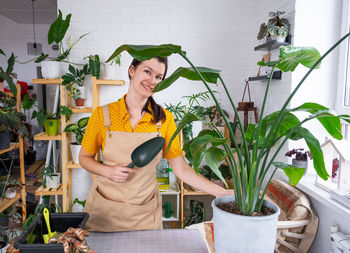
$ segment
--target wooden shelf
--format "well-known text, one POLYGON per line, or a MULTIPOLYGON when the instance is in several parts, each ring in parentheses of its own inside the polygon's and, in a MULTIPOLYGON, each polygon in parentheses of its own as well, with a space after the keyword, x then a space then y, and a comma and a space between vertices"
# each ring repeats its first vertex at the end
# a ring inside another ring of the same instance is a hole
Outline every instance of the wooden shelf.
POLYGON ((125 81, 123 80, 114 80, 100 79, 96 79, 96 84, 99 85, 114 85, 118 86, 125 85, 125 81))
MULTIPOLYGON (((263 76, 249 77, 249 79, 247 80, 251 81, 266 80, 270 79, 269 78, 268 74, 263 76)), ((274 71, 272 78, 274 80, 281 80, 282 72, 283 71, 274 71)))
POLYGON ((61 134, 56 135, 52 136, 48 135, 44 132, 40 133, 34 136, 34 140, 61 140, 62 136, 61 138, 61 134))
POLYGON ((72 161, 68 161, 66 165, 67 168, 72 168, 70 169, 78 168, 82 168, 82 166, 80 164, 76 163, 75 163, 72 161))
POLYGON ((14 149, 19 148, 19 143, 10 143, 10 147, 8 149, 4 149, 0 150, 0 154, 2 154, 10 151, 14 149))
POLYGON ((20 194, 18 192, 15 197, 10 199, 6 198, 2 199, 2 202, 0 204, 0 213, 7 209, 10 206, 14 203, 20 198, 20 194))
POLYGON ((183 194, 185 195, 183 196, 188 195, 209 195, 209 194, 205 192, 201 192, 192 190, 184 189, 183 194))
POLYGON ((259 45, 255 47, 254 46, 254 51, 268 51, 279 48, 281 46, 286 46, 291 44, 291 35, 288 35, 286 38, 285 42, 278 42, 275 40, 270 40, 263 44, 259 45))
POLYGON ((35 191, 35 195, 37 196, 46 195, 63 195, 63 191, 62 184, 59 184, 58 187, 54 188, 46 188, 44 189, 42 185, 35 191))
POLYGON ((62 80, 63 79, 58 78, 60 79, 32 79, 32 83, 35 84, 61 84, 62 80))
POLYGON ((80 113, 92 113, 93 109, 91 107, 81 108, 72 107, 69 109, 71 109, 73 113, 77 114, 80 113))

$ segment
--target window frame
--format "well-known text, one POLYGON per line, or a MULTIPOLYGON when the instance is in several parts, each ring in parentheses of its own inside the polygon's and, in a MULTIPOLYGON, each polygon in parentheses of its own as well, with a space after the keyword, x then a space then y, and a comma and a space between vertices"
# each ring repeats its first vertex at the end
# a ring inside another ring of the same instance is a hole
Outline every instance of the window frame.
MULTIPOLYGON (((340 48, 339 55, 338 76, 337 85, 337 94, 335 104, 335 108, 338 113, 345 114, 350 114, 350 77, 349 79, 350 73, 350 39, 348 38, 346 42, 341 43, 340 48), (345 99, 348 99, 349 105, 345 106, 345 99)), ((343 0, 343 4, 341 22, 341 35, 344 35, 350 31, 350 4, 348 0, 343 0)))

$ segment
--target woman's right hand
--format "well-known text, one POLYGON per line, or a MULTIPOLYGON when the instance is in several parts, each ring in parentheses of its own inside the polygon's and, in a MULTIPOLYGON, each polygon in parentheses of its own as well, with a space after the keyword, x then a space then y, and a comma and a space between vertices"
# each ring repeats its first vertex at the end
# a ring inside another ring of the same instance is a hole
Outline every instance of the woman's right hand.
POLYGON ((123 165, 110 166, 110 168, 108 172, 108 178, 114 182, 118 183, 122 183, 127 181, 126 180, 128 179, 130 173, 134 173, 137 171, 134 169, 129 168, 128 169, 127 164, 123 165))

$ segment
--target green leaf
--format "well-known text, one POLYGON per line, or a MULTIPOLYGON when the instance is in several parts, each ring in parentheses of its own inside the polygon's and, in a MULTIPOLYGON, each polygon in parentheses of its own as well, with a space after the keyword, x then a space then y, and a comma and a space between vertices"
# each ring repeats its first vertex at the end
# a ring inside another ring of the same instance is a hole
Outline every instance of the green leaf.
MULTIPOLYGON (((197 73, 193 68, 189 68, 179 67, 176 71, 167 78, 159 83, 157 85, 153 91, 153 92, 157 92, 167 88, 173 83, 180 77, 182 77, 191 80, 201 80, 199 75, 197 73)), ((197 67, 197 68, 203 77, 207 82, 214 83, 216 84, 219 76, 220 70, 213 69, 202 67, 197 67)))
POLYGON ((70 118, 70 117, 73 113, 71 109, 67 106, 65 106, 61 105, 60 108, 60 112, 59 110, 60 115, 65 115, 66 117, 66 123, 70 118))
POLYGON ((89 119, 89 117, 83 117, 85 118, 81 118, 77 123, 78 127, 81 129, 85 128, 87 126, 89 119))
POLYGON ((8 60, 8 65, 6 71, 7 74, 11 74, 13 71, 15 62, 15 58, 16 58, 12 52, 11 55, 9 59, 8 60))
POLYGON ((27 95, 26 94, 22 101, 22 106, 24 110, 30 110, 32 108, 36 101, 36 99, 32 99, 27 95))
POLYGON ((132 45, 124 44, 116 49, 113 54, 109 57, 106 63, 112 60, 123 51, 127 51, 132 57, 140 61, 148 60, 157 56, 163 57, 167 57, 174 53, 182 54, 181 47, 181 46, 174 45, 170 44, 156 45, 132 45))
POLYGON ((322 179, 327 180, 329 176, 325 167, 324 158, 321 146, 319 142, 312 134, 308 129, 302 127, 298 127, 295 131, 295 136, 299 136, 299 137, 304 139, 306 142, 310 150, 311 155, 312 153, 314 167, 317 173, 322 179))
POLYGON ((281 46, 280 49, 279 62, 276 67, 285 72, 290 71, 294 71, 296 67, 297 67, 299 63, 305 66, 305 67, 310 68, 321 58, 320 54, 315 48, 311 47, 299 47, 285 46, 281 46))
POLYGON ((216 147, 212 147, 205 151, 205 156, 207 164, 210 168, 221 181, 228 187, 226 182, 222 175, 221 171, 219 169, 219 164, 223 161, 224 157, 224 153, 223 150, 216 147))
POLYGON ((343 138, 342 134, 341 133, 341 125, 340 118, 336 116, 333 115, 328 108, 316 103, 312 103, 308 102, 310 103, 305 103, 302 105, 289 111, 305 111, 310 113, 314 115, 318 114, 317 118, 319 121, 331 136, 339 140, 343 138))
POLYGON ((5 57, 6 55, 2 49, 0 49, 0 54, 4 55, 5 57))
POLYGON ((302 177, 305 171, 305 168, 303 168, 295 167, 295 166, 280 162, 273 162, 273 166, 274 165, 278 168, 283 169, 286 175, 288 176, 290 185, 296 186, 302 177))
POLYGON ((90 56, 89 59, 89 63, 91 71, 92 76, 95 76, 98 80, 100 76, 100 60, 98 55, 93 55, 95 56, 90 56))
POLYGON ((67 125, 64 130, 66 132, 73 132, 80 129, 79 128, 77 125, 76 125, 72 123, 72 124, 67 125))
POLYGON ((176 130, 170 140, 167 148, 166 153, 168 152, 174 139, 175 139, 181 130, 182 129, 189 123, 193 121, 196 121, 200 119, 195 115, 191 113, 189 113, 185 115, 182 120, 178 125, 176 130))
POLYGON ((33 62, 37 63, 41 63, 40 62, 45 60, 48 56, 48 54, 46 54, 42 53, 41 56, 40 56, 33 62))
POLYGON ((48 33, 48 43, 49 45, 53 43, 54 42, 58 43, 61 42, 65 35, 67 31, 70 24, 71 13, 67 15, 65 21, 62 17, 62 13, 60 9, 59 12, 59 14, 57 18, 50 26, 48 33))
POLYGON ((278 61, 271 61, 267 62, 260 61, 257 63, 259 66, 263 66, 274 67, 278 64, 278 61))

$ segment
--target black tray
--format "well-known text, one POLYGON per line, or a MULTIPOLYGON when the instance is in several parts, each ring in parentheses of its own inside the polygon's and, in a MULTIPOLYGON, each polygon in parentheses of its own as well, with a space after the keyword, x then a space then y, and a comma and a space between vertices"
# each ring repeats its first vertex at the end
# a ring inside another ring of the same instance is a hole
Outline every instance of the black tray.
MULTIPOLYGON (((32 224, 23 232, 15 242, 14 247, 24 253, 48 252, 52 253, 64 252, 63 245, 61 244, 44 244, 43 235, 48 233, 46 224, 43 215, 41 214, 33 220, 32 224)), ((52 232, 54 231, 64 233, 69 227, 78 228, 84 228, 89 216, 88 213, 80 212, 74 212, 70 213, 50 213, 50 224, 52 232)))

